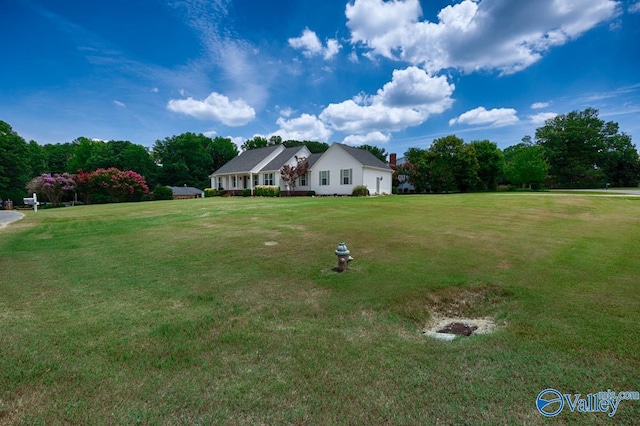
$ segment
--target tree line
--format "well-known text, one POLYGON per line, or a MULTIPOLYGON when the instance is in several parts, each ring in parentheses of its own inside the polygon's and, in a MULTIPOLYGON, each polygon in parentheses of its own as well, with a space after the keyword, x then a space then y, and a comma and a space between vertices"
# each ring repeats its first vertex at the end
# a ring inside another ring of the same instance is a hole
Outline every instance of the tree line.
POLYGON ((588 107, 585 111, 576 111, 547 120, 544 125, 535 131, 535 140, 526 135, 520 143, 500 150, 495 143, 485 140, 467 143, 453 135, 434 140, 428 149, 410 148, 405 154, 405 162, 396 166, 396 174, 400 180, 406 180, 419 192, 483 191, 496 189, 499 183, 523 187, 574 188, 601 188, 607 185, 621 187, 637 186, 640 181, 640 156, 629 135, 620 132, 618 123, 604 121, 599 118, 597 110, 588 107))
POLYGON ((176 186, 191 186, 204 189, 210 185, 209 174, 239 154, 236 145, 228 138, 210 138, 201 134, 186 133, 156 141, 151 149, 128 141, 103 141, 80 137, 70 142, 41 145, 34 141, 27 142, 5 122, 0 121, 0 198, 20 200, 27 194, 27 185, 33 178, 45 175, 55 176, 72 175, 78 177, 101 170, 108 170, 112 169, 124 172, 134 172, 142 177, 149 188, 154 188, 159 185, 176 186))
MULTIPOLYGON (((610 186, 636 186, 640 180, 640 162, 638 152, 627 134, 619 131, 618 123, 600 120, 597 110, 589 108, 554 117, 535 131, 535 140, 528 136, 518 143, 501 151, 494 142, 483 140, 466 143, 455 135, 435 139, 428 149, 410 148, 404 155, 406 161, 396 167, 397 185, 402 178, 411 183, 417 192, 481 191, 495 190, 500 183, 521 186, 544 185, 555 188, 582 188, 610 186)), ((27 142, 5 122, 0 121, 0 198, 19 200, 27 194, 27 184, 36 177, 44 175, 83 174, 112 169, 135 172, 143 178, 149 189, 159 185, 176 186, 192 186, 202 189, 210 186, 208 175, 239 154, 238 147, 228 138, 217 137, 211 138, 201 134, 186 133, 156 141, 151 149, 128 141, 101 141, 80 137, 70 142, 41 145, 34 141, 27 142)), ((268 139, 257 136, 241 144, 241 150, 255 149, 281 143, 287 147, 306 145, 312 153, 322 153, 330 147, 325 142, 285 140, 276 135, 268 139)), ((385 162, 387 155, 384 149, 368 145, 361 146, 385 162)))

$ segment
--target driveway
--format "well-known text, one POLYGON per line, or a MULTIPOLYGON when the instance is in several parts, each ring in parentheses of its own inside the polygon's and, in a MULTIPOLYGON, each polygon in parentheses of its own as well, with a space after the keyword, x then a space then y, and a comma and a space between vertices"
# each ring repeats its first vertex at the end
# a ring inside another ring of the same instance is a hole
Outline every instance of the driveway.
POLYGON ((12 222, 16 221, 20 219, 24 216, 23 214, 15 211, 0 210, 0 228, 1 228, 12 222))
POLYGON ((640 196, 640 188, 639 190, 623 189, 625 190, 611 189, 609 190, 602 191, 605 193, 615 193, 632 195, 636 195, 640 196))
POLYGON ((636 190, 637 189, 577 189, 573 190, 564 190, 562 191, 585 192, 596 192, 604 194, 629 195, 633 195, 640 196, 640 189, 636 190))

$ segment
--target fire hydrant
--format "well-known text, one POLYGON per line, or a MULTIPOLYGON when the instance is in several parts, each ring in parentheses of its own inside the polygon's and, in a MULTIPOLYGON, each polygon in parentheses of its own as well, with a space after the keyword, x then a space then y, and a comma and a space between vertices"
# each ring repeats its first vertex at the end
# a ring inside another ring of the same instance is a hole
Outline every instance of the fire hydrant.
POLYGON ((337 271, 342 272, 348 269, 348 264, 354 259, 350 256, 350 252, 346 246, 344 242, 340 242, 337 249, 335 253, 338 257, 338 264, 337 271))

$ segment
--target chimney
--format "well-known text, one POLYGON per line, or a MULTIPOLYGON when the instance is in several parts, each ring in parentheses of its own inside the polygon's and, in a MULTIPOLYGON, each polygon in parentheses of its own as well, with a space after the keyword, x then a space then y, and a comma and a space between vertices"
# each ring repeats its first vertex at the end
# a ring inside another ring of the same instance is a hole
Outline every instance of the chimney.
POLYGON ((391 168, 395 168, 396 166, 397 157, 396 153, 390 153, 389 158, 389 165, 391 168))

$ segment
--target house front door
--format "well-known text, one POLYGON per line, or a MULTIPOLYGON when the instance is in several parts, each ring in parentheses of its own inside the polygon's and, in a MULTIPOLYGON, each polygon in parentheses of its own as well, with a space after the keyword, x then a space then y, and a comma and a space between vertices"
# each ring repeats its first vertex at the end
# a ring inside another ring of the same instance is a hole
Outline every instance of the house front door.
POLYGON ((243 183, 244 184, 243 188, 246 189, 248 188, 248 176, 244 176, 243 183))

